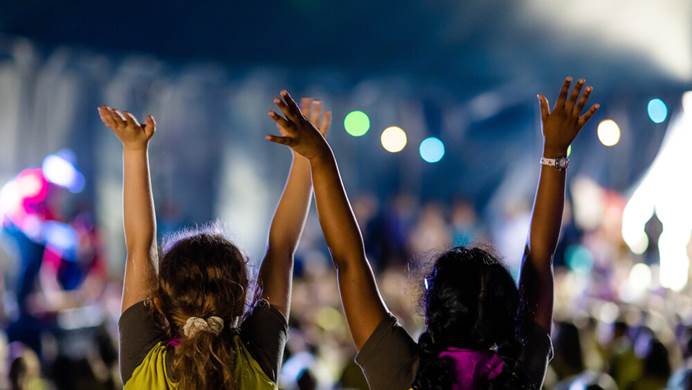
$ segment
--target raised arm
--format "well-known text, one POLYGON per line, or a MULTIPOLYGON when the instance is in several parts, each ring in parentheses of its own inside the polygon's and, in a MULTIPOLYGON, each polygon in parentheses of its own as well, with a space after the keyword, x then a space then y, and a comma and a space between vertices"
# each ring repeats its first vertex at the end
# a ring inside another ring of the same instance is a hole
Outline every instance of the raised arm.
POLYGON ((122 302, 121 308, 122 312, 131 306, 149 297, 154 287, 156 278, 154 264, 157 255, 155 215, 150 182, 148 160, 148 144, 155 132, 155 120, 151 115, 147 116, 143 124, 139 123, 133 115, 127 112, 121 112, 112 108, 103 106, 99 108, 99 114, 105 125, 111 129, 121 142, 123 146, 124 187, 123 192, 124 228, 127 251, 122 302))
MULTIPOLYGON (((552 258, 558 241, 563 211, 566 169, 541 164, 540 178, 534 204, 528 241, 522 264, 519 285, 525 307, 527 318, 546 330, 550 330, 553 307, 553 287, 552 258)), ((578 133, 599 107, 598 103, 593 105, 587 112, 581 115, 593 87, 586 87, 580 97, 585 80, 579 80, 568 97, 569 88, 572 81, 571 77, 567 77, 551 113, 547 99, 544 95, 538 95, 542 122, 544 141, 543 157, 550 160, 566 158, 567 149, 578 133)))
POLYGON ((350 329, 357 348, 360 349, 386 315, 387 310, 377 288, 374 276, 366 257, 362 238, 342 183, 334 156, 326 140, 309 120, 303 114, 287 92, 283 90, 275 102, 284 116, 271 111, 270 116, 287 132, 284 136, 266 136, 269 141, 286 145, 309 160, 311 168, 320 223, 337 269, 339 288, 350 329))
MULTIPOLYGON (((266 254, 262 263, 259 276, 262 287, 262 296, 288 318, 290 310, 290 299, 294 254, 302 232, 309 209, 312 193, 312 182, 309 161, 304 157, 292 151, 292 162, 287 181, 277 207, 271 224, 266 254)), ((302 98, 300 108, 325 137, 331 123, 331 111, 322 113, 321 102, 308 98, 302 98)), ((283 136, 288 134, 286 130, 276 125, 283 136)))

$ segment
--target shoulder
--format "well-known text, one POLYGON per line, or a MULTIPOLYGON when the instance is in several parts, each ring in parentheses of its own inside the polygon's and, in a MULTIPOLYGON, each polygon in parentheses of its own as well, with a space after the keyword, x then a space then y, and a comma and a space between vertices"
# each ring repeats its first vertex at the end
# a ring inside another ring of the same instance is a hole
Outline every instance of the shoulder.
POLYGON ((124 383, 129 379, 135 369, 144 359, 153 347, 165 338, 164 332, 158 326, 150 309, 144 300, 133 305, 123 312, 118 322, 119 332, 120 358, 121 375, 124 383))
POLYGON ((528 385, 539 388, 543 382, 547 368, 554 355, 552 341, 548 330, 532 322, 528 322, 522 329, 521 334, 523 347, 518 357, 515 367, 515 371, 522 374, 522 376, 528 385))
POLYGON ((288 323, 285 316, 270 304, 267 300, 261 299, 256 302, 250 310, 244 320, 241 326, 241 332, 246 333, 253 331, 269 329, 272 332, 287 333, 288 329, 288 323))
POLYGON ((371 389, 408 389, 415 378, 419 357, 417 344, 400 324, 394 316, 388 313, 365 343, 356 356, 356 361, 363 371, 371 389))
POLYGON ((253 307, 241 325, 240 334, 244 345, 252 356, 259 364, 266 374, 273 380, 277 379, 283 357, 283 353, 288 335, 288 324, 286 319, 277 309, 273 307, 265 300, 260 300, 253 307))

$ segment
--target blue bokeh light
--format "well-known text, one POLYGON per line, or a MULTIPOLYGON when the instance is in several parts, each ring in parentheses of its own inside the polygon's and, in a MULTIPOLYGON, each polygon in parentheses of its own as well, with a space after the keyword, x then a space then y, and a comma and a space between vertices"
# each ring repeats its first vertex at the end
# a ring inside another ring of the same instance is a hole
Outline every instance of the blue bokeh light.
POLYGON ((445 153, 445 147, 443 142, 439 139, 435 137, 428 137, 422 141, 420 145, 419 150, 420 155, 423 160, 429 163, 436 163, 442 159, 445 153))
POLYGON ((647 111, 650 119, 655 123, 661 123, 665 121, 668 115, 668 110, 666 105, 660 98, 655 98, 650 100, 647 107, 647 111))

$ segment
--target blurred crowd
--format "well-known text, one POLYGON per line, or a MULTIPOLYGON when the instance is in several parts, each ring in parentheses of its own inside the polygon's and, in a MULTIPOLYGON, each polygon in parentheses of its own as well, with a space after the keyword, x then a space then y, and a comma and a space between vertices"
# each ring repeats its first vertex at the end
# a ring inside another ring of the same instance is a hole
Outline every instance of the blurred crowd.
MULTIPOLYGON (((545 389, 689 389, 692 382, 692 299, 689 286, 679 291, 662 288, 659 281, 657 240, 662 228, 655 215, 647 224, 648 245, 637 255, 622 241, 622 215, 626 201, 621 195, 601 189, 593 192, 593 182, 587 202, 574 185, 564 214, 562 234, 555 258, 555 321, 553 332, 554 355, 545 383, 545 389)), ((111 275, 106 266, 98 227, 88 209, 73 207, 65 212, 59 197, 69 187, 44 172, 27 170, 15 178, 13 191, 20 191, 21 198, 0 197, 4 203, 3 234, 0 249, 2 273, 2 299, 0 345, 0 389, 120 389, 117 353, 117 327, 122 275, 111 275)), ((494 249, 516 276, 526 239, 530 214, 530 199, 516 199, 479 205, 465 198, 421 201, 411 194, 400 193, 385 199, 365 193, 353 198, 354 211, 364 234, 368 256, 373 263, 387 307, 416 338, 424 325, 418 308, 422 276, 437 254, 455 245, 480 245, 494 249)), ((315 213, 311 213, 297 254, 289 338, 280 380, 282 389, 368 389, 363 377, 353 360, 355 352, 341 308, 335 276, 315 213)), ((160 234, 184 227, 187 219, 164 201, 159 216, 160 234)))
MULTIPOLYGON (((639 255, 632 253, 622 240, 620 232, 624 199, 617 194, 601 191, 599 212, 578 210, 582 221, 568 204, 564 214, 562 235, 555 259, 555 322, 552 335, 555 355, 549 368, 545 383, 545 389, 687 389, 692 387, 692 299, 689 288, 679 291, 662 288, 658 282, 656 237, 660 232, 660 224, 655 217, 647 224, 647 232, 651 237, 650 245, 639 255)), ((437 254, 454 245, 480 245, 494 249, 516 275, 523 250, 530 216, 530 203, 510 202, 499 212, 481 212, 469 201, 462 199, 449 202, 418 202, 414 197, 403 194, 381 204, 370 194, 355 198, 354 209, 366 238, 366 249, 377 270, 379 281, 387 306, 416 338, 423 327, 419 310, 419 294, 423 275, 437 254)), ((354 352, 340 308, 334 273, 321 250, 311 227, 317 221, 311 221, 299 258, 302 265, 294 290, 291 339, 282 384, 290 388, 311 388, 307 384, 327 387, 337 385, 343 388, 367 388, 353 360, 354 352)))

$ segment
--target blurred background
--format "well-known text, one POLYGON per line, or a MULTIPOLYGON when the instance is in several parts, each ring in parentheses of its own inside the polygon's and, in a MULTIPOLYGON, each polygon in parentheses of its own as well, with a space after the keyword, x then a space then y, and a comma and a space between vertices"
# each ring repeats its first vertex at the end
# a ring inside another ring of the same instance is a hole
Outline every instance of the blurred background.
MULTIPOLYGON (((1 297, 0 388, 59 389, 120 389, 116 343, 124 253, 121 207, 121 146, 100 122, 95 108, 102 103, 158 118, 158 130, 150 156, 160 236, 217 219, 255 264, 261 259, 270 220, 291 160, 289 151, 262 139, 275 128, 265 114, 279 89, 320 99, 335 113, 330 137, 387 303, 414 336, 422 327, 418 301, 420 275, 436 254, 453 245, 491 245, 516 272, 526 237, 542 147, 536 92, 554 101, 564 76, 584 77, 595 89, 591 99, 603 106, 571 147, 564 225, 556 259, 555 355, 546 380, 546 389, 584 388, 627 389, 689 388, 692 350, 692 299, 689 286, 692 214, 692 2, 681 0, 484 1, 348 1, 288 0, 279 2, 165 1, 101 3, 85 1, 32 0, 1 3, 0 24, 0 210, 3 232, 0 242, 1 297)), ((330 260, 313 212, 298 253, 289 343, 280 382, 285 389, 368 388, 352 360, 354 352, 341 310, 330 260)))

